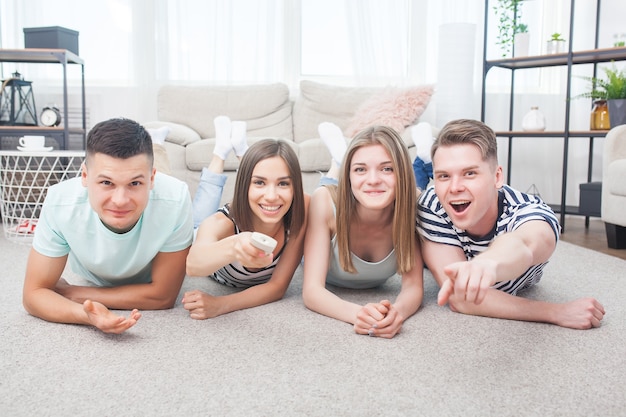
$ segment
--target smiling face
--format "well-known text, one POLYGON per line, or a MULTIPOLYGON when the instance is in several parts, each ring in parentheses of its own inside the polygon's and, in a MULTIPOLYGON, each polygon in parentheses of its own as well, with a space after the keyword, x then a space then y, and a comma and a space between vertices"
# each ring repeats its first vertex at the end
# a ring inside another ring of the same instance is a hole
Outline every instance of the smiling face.
POLYGON ((261 160, 257 163, 253 170, 250 185, 248 191, 248 200, 250 208, 255 218, 266 224, 275 224, 281 222, 289 210, 293 201, 294 193, 291 175, 286 163, 279 155, 261 160))
POLYGON ((355 151, 350 162, 350 173, 349 175, 352 193, 357 201, 365 208, 378 209, 386 208, 393 205, 395 199, 396 179, 392 159, 386 149, 381 145, 364 146, 355 151))
POLYGON ((153 187, 155 171, 147 155, 143 154, 124 159, 116 158, 100 153, 96 153, 88 157, 82 171, 82 185, 87 187, 90 205, 107 228, 117 233, 123 233, 132 229, 139 219, 148 203, 150 191, 153 187))
POLYGON ((475 236, 483 236, 489 233, 496 224, 498 213, 498 190, 503 184, 502 167, 497 165, 496 161, 489 161, 483 160, 480 148, 472 144, 456 144, 449 146, 441 146, 436 150, 433 159, 435 191, 446 212, 451 218, 456 227, 462 229, 475 236))

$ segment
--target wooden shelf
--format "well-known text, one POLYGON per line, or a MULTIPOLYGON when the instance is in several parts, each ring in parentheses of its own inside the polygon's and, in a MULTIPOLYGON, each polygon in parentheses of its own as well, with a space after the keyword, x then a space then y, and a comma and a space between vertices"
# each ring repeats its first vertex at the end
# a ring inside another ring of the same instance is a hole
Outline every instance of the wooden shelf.
MULTIPOLYGON (((65 128, 61 126, 54 127, 36 126, 14 126, 0 125, 0 136, 9 136, 12 134, 18 134, 23 135, 28 133, 41 134, 49 133, 52 134, 62 134, 65 132, 65 128)), ((74 134, 83 134, 85 129, 78 128, 68 128, 69 133, 74 134)))
POLYGON ((65 49, 40 49, 30 48, 28 49, 0 49, 0 62, 16 62, 39 63, 55 63, 84 64, 83 60, 75 54, 65 49))
POLYGON ((572 52, 571 56, 569 52, 554 54, 492 60, 485 61, 485 65, 489 68, 496 67, 510 69, 523 69, 556 66, 565 66, 569 64, 588 64, 604 62, 609 62, 615 60, 622 60, 626 59, 626 47, 617 47, 613 48, 597 49, 572 52))
POLYGON ((495 132, 497 137, 526 137, 530 138, 561 137, 605 137, 609 130, 589 130, 587 131, 571 131, 567 132, 561 131, 499 131, 495 132))
MULTIPOLYGON (((565 205, 565 212, 562 214, 572 215, 576 215, 588 217, 600 217, 600 216, 593 214, 585 213, 581 213, 580 210, 579 206, 567 205, 565 205)), ((561 212, 561 205, 559 204, 549 204, 549 205, 555 213, 560 214, 561 212)))

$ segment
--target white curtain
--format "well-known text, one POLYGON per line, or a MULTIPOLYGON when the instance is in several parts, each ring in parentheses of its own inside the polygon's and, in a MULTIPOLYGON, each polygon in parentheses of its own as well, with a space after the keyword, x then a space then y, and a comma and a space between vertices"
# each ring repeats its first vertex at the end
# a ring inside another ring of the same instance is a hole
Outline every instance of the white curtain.
POLYGON ((343 2, 346 11, 350 51, 350 55, 352 59, 352 75, 363 84, 371 84, 370 79, 384 80, 389 84, 399 84, 406 83, 409 71, 408 64, 409 54, 410 0, 352 0, 343 2))
POLYGON ((202 80, 219 83, 258 83, 282 81, 284 77, 284 4, 284 0, 169 0, 157 10, 156 19, 159 23, 156 34, 158 38, 163 39, 163 49, 157 50, 157 60, 162 70, 161 78, 169 80, 202 80))
MULTIPOLYGON (((166 83, 209 84, 235 84, 285 82, 295 94, 301 78, 346 85, 399 85, 437 82, 439 55, 450 53, 437 48, 440 23, 461 22, 482 25, 483 0, 149 0, 106 0, 95 2, 76 0, 0 0, 0 40, 2 48, 23 48, 23 27, 61 26, 79 31, 80 56, 85 60, 88 100, 94 120, 121 113, 142 120, 155 117, 154 97, 159 86, 166 83), (314 71, 304 71, 303 64, 317 62, 314 71), (307 43, 309 33, 313 34, 312 43, 307 43), (339 48, 341 56, 330 54, 339 48)), ((53 66, 35 66, 4 63, 2 67, 4 77, 20 66, 30 79, 37 79, 36 92, 45 92, 60 84, 59 69, 53 66)), ((479 83, 480 48, 475 48, 474 68, 456 68, 473 75, 472 91, 478 95, 479 83)), ((79 79, 80 72, 73 70, 68 73, 69 79, 79 79)))

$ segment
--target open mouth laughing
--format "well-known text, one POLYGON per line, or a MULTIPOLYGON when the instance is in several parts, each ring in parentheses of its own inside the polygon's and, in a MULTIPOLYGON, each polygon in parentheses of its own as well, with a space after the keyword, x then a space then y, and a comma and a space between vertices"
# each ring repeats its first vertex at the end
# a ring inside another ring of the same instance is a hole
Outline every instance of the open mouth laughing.
POLYGON ((460 213, 462 212, 469 207, 470 203, 469 201, 454 201, 456 202, 451 202, 450 204, 452 208, 456 213, 460 213))

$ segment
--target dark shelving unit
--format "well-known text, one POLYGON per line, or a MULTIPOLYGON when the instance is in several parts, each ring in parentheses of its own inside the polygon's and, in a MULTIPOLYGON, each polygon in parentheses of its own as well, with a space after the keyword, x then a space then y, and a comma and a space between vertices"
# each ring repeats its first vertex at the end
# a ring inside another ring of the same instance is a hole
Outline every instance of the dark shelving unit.
POLYGON ((0 126, 0 137, 9 136, 21 136, 30 134, 50 136, 57 140, 62 150, 67 150, 69 145, 69 140, 70 134, 82 135, 84 149, 85 145, 86 129, 85 81, 84 70, 84 61, 74 53, 64 49, 0 49, 0 62, 28 63, 39 64, 59 64, 62 66, 63 80, 63 104, 61 125, 55 127, 33 126, 10 126, 4 125, 0 126), (79 65, 81 70, 82 125, 82 128, 69 128, 68 95, 68 88, 67 75, 68 65, 79 65))
MULTIPOLYGON (((589 142, 587 173, 587 181, 591 183, 592 177, 594 138, 607 136, 608 130, 570 131, 570 109, 572 66, 582 64, 594 64, 593 75, 596 76, 596 67, 597 63, 626 60, 626 47, 621 47, 598 49, 598 35, 601 0, 596 0, 595 33, 594 45, 596 49, 580 51, 573 51, 575 0, 570 0, 569 38, 569 50, 565 53, 487 60, 487 34, 490 4, 498 0, 485 0, 485 19, 483 45, 483 71, 481 105, 481 120, 485 122, 486 104, 486 79, 489 72, 492 68, 501 68, 511 71, 509 110, 509 130, 496 132, 497 137, 508 138, 507 171, 507 181, 511 182, 512 150, 513 140, 517 138, 525 138, 529 140, 548 137, 563 138, 563 163, 561 183, 561 198, 559 204, 550 204, 556 213, 560 213, 560 224, 564 231, 566 214, 581 215, 577 206, 566 205, 566 194, 569 148, 569 138, 588 138, 589 142), (519 70, 537 68, 553 67, 564 65, 567 69, 567 82, 565 96, 565 119, 563 131, 552 131, 530 132, 513 130, 515 72, 519 70)), ((587 226, 589 217, 585 215, 587 226)))

